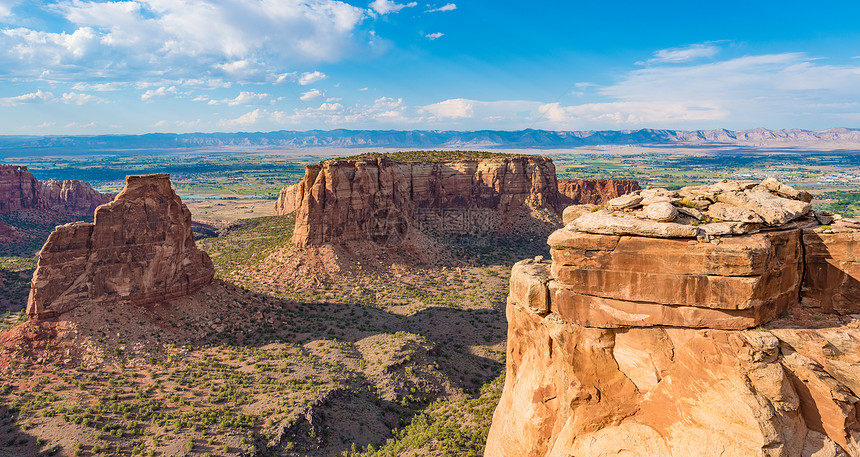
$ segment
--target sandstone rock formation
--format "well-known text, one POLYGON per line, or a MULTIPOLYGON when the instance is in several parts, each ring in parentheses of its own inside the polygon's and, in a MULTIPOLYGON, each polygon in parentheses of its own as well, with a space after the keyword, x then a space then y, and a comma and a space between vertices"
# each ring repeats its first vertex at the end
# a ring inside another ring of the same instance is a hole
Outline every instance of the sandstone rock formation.
POLYGON ((38 182, 26 166, 0 165, 0 213, 9 213, 23 210, 48 211, 60 214, 71 215, 91 214, 97 206, 113 200, 113 195, 100 193, 91 188, 88 183, 75 180, 38 182))
POLYGON ((633 180, 599 179, 594 180, 558 180, 558 187, 560 204, 563 206, 578 204, 586 204, 599 205, 604 204, 610 199, 633 192, 640 189, 638 182, 633 180))
POLYGON ((48 208, 52 211, 65 214, 84 215, 92 214, 98 206, 112 201, 115 196, 114 194, 103 194, 93 189, 88 183, 77 180, 50 180, 40 182, 41 190, 48 208))
POLYGON ((768 179, 759 184, 725 182, 673 192, 662 189, 645 189, 617 204, 616 208, 583 213, 549 237, 553 261, 527 260, 513 266, 507 310, 508 328, 507 377, 487 442, 485 457, 696 456, 860 456, 860 315, 860 291, 854 253, 860 246, 860 221, 835 217, 832 226, 823 225, 809 211, 807 194, 768 179), (641 205, 672 203, 680 214, 670 223, 648 220, 641 205), (716 221, 709 208, 724 202, 719 211, 750 210, 762 220, 716 221), (606 231, 597 222, 612 224, 613 219, 625 220, 606 231))
POLYGON ((297 209, 297 203, 301 200, 302 196, 300 192, 302 188, 300 183, 290 185, 286 186, 281 190, 278 198, 275 203, 274 212, 274 216, 281 216, 289 214, 297 209))
POLYGON ((7 213, 22 210, 32 209, 35 210, 44 210, 47 206, 39 183, 26 167, 22 166, 6 165, 0 165, 0 213, 7 213))
MULTIPOLYGON (((299 245, 317 245, 325 243, 408 236, 409 229, 426 233, 459 234, 504 231, 509 233, 526 232, 534 229, 535 221, 558 222, 558 196, 554 165, 550 159, 532 156, 508 156, 503 157, 430 161, 398 162, 386 157, 349 160, 331 160, 308 166, 303 180, 295 188, 297 215, 293 243, 299 245)), ((275 214, 283 214, 289 207, 290 189, 282 191, 283 202, 275 214)))
POLYGON ((173 190, 167 173, 128 177, 125 188, 113 201, 96 208, 94 223, 77 222, 57 227, 42 248, 32 282, 26 313, 33 319, 51 318, 88 303, 107 304, 126 302, 136 305, 145 305, 191 294, 213 280, 214 269, 207 254, 197 249, 192 236, 190 212, 173 190))

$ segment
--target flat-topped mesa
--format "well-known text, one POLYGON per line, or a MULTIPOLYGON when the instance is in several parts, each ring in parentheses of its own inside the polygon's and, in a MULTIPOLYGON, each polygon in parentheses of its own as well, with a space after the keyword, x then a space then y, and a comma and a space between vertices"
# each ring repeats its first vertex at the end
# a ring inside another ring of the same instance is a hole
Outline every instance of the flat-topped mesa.
MULTIPOLYGON (((308 166, 303 180, 295 187, 296 224, 292 242, 298 245, 319 245, 323 243, 371 240, 380 235, 408 236, 408 230, 437 234, 461 234, 494 232, 527 233, 534 230, 535 221, 558 223, 558 193, 554 166, 551 159, 533 156, 472 152, 429 152, 418 153, 370 154, 344 159, 335 159, 308 166)), ((287 194, 284 205, 276 206, 276 214, 283 214, 289 207, 287 194)), ((282 195, 293 191, 286 188, 282 195)))
POLYGON ((51 318, 88 303, 103 304, 126 302, 136 305, 146 305, 189 295, 210 282, 214 274, 213 265, 207 254, 196 247, 191 230, 191 213, 172 189, 168 174, 127 176, 125 188, 112 201, 96 208, 94 223, 77 222, 57 227, 51 234, 40 252, 38 264, 33 276, 27 310, 28 315, 35 319, 51 318))
POLYGON ((607 208, 565 213, 570 222, 548 238, 553 261, 525 260, 513 265, 507 308, 508 332, 505 385, 487 439, 485 457, 698 456, 860 456, 860 319, 860 267, 855 252, 860 252, 860 221, 810 211, 809 195, 771 179, 758 184, 724 182, 672 191, 648 188, 610 201, 607 208))

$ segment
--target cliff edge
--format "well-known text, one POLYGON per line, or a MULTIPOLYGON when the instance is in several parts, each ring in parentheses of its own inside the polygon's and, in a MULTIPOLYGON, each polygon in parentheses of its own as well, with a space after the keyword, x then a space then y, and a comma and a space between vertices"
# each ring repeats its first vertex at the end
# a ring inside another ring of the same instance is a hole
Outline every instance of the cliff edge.
POLYGON ((485 457, 528 456, 860 456, 860 398, 860 297, 859 271, 854 256, 860 233, 860 221, 812 212, 808 195, 770 178, 760 183, 725 182, 676 190, 645 189, 611 200, 604 209, 565 214, 570 222, 549 237, 552 258, 521 261, 513 267, 507 308, 508 340, 505 387, 490 428, 485 457))

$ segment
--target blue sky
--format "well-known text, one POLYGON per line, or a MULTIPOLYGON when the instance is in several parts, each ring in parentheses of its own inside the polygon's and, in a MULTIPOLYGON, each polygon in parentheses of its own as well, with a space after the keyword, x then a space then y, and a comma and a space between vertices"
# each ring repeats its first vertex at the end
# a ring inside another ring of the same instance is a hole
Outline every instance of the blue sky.
POLYGON ((52 1, 0 0, 0 134, 78 134, 336 129, 524 129, 576 130, 657 128, 706 129, 860 127, 860 5, 856 2, 797 2, 489 1, 418 2, 305 0, 147 0, 125 1, 63 0, 52 1))

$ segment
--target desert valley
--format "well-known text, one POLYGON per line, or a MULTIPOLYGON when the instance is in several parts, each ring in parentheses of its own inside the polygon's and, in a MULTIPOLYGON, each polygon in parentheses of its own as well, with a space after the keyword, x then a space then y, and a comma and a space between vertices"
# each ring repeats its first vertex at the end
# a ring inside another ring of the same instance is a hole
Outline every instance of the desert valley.
MULTIPOLYGON (((836 173, 853 173, 851 166, 778 170, 714 167, 693 179, 683 165, 661 168, 666 175, 639 183, 623 173, 599 170, 597 161, 627 160, 623 150, 550 150, 544 155, 502 151, 420 150, 354 154, 317 161, 269 153, 234 160, 229 153, 208 153, 222 161, 306 163, 304 174, 272 181, 270 167, 248 168, 246 179, 222 179, 221 170, 163 173, 128 175, 120 188, 113 179, 89 182, 40 180, 24 165, 5 165, 0 172, 2 196, 4 321, 0 338, 2 422, 0 442, 7 455, 116 455, 453 456, 731 455, 818 456, 860 455, 857 387, 860 290, 855 255, 860 219, 831 210, 852 187, 833 188, 826 179, 836 173), (571 179, 557 168, 574 166, 592 179, 571 179), (211 195, 212 185, 237 197, 211 195), (271 197, 249 195, 248 184, 271 197)), ((129 162, 150 163, 149 155, 114 159, 81 159, 49 168, 45 158, 33 158, 39 175, 93 176, 93 161, 101 162, 106 177, 129 162)), ((786 150, 781 146, 753 153, 762 160, 786 150)), ((789 154, 826 155, 803 148, 789 154)), ((174 162, 201 160, 185 154, 174 162)))

